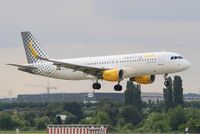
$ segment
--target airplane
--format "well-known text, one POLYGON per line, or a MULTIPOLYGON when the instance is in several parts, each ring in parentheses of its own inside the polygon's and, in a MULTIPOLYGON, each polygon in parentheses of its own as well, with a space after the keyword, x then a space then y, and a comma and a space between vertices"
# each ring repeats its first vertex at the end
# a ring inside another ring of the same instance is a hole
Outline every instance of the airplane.
POLYGON ((155 80, 155 75, 163 75, 165 80, 164 85, 166 86, 170 85, 167 79, 168 74, 174 73, 181 72, 189 68, 191 64, 188 60, 184 59, 180 54, 169 52, 159 52, 139 53, 135 54, 113 55, 109 56, 89 57, 78 58, 64 59, 56 59, 50 58, 44 50, 39 43, 30 32, 21 32, 21 34, 28 63, 23 65, 15 64, 6 64, 9 65, 18 67, 18 70, 33 74, 38 75, 44 76, 52 78, 68 80, 93 80, 95 81, 92 86, 94 90, 95 89, 99 90, 102 87, 98 80, 103 80, 117 83, 114 87, 114 91, 121 91, 122 89, 120 82, 125 79, 128 79, 139 84, 152 84, 155 80))

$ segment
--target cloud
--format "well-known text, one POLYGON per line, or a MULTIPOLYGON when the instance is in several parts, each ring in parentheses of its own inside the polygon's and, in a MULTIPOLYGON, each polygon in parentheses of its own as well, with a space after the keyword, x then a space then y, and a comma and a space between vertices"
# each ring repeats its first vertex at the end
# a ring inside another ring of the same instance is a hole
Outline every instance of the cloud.
POLYGON ((98 15, 110 17, 116 19, 136 20, 151 21, 192 21, 190 20, 196 21, 200 21, 199 8, 200 1, 198 0, 194 0, 190 1, 186 0, 169 0, 165 1, 155 0, 148 1, 144 0, 128 0, 124 1, 118 0, 108 0, 110 1, 104 0, 100 0, 102 1, 95 1, 96 3, 95 5, 97 12, 98 15))

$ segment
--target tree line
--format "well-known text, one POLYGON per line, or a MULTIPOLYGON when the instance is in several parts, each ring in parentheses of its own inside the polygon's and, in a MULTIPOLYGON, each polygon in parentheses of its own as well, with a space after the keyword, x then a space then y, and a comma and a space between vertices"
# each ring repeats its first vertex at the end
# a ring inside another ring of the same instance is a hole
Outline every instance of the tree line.
POLYGON ((17 128, 24 130, 34 130, 32 129, 42 130, 46 129, 46 124, 108 124, 110 131, 115 132, 136 132, 140 133, 169 132, 184 132, 185 128, 189 127, 192 132, 199 132, 199 128, 197 127, 200 123, 200 102, 184 102, 183 97, 183 93, 182 82, 181 77, 175 76, 173 81, 170 77, 168 79, 170 84, 163 89, 164 100, 162 101, 158 100, 154 102, 150 100, 147 102, 143 102, 141 96, 141 86, 130 81, 127 82, 126 90, 124 93, 124 103, 114 102, 108 98, 103 99, 96 103, 69 102, 39 103, 0 103, 0 130, 13 130, 17 128), (64 122, 59 118, 55 117, 59 114, 68 116, 64 122))

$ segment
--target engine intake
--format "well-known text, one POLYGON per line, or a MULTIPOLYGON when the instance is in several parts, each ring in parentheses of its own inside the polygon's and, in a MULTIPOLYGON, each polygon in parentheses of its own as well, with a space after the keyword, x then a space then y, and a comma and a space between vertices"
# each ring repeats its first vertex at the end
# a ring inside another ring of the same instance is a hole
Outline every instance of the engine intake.
POLYGON ((144 75, 146 76, 134 77, 130 78, 130 81, 134 81, 140 84, 152 84, 155 80, 155 75, 144 75))

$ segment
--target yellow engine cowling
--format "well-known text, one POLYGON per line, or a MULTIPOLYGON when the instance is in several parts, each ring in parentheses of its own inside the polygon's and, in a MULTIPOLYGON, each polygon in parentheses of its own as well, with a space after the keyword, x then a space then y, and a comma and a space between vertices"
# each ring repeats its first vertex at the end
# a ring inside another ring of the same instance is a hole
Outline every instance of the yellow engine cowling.
POLYGON ((113 82, 121 80, 123 76, 123 71, 121 70, 115 69, 111 69, 113 70, 107 70, 103 72, 102 77, 103 80, 109 81, 113 82))
POLYGON ((146 76, 134 77, 130 78, 131 81, 134 81, 140 84, 152 84, 155 80, 155 75, 144 75, 146 76))

